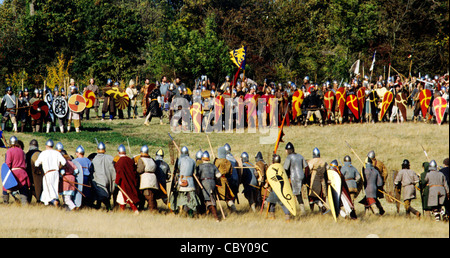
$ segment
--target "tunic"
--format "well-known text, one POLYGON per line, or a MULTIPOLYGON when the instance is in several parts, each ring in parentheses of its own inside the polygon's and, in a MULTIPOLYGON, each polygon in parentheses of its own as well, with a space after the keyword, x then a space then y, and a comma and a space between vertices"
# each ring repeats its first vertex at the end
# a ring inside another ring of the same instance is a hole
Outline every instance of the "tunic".
POLYGON ((283 166, 288 176, 291 180, 292 189, 294 195, 301 195, 302 183, 305 176, 304 172, 304 168, 308 165, 307 164, 304 158, 301 154, 293 153, 292 153, 287 156, 283 166))
MULTIPOLYGON (((62 188, 59 192, 63 195, 69 195, 73 196, 75 194, 76 188, 74 183, 72 182, 76 182, 75 173, 75 171, 77 168, 74 163, 70 160, 66 160, 66 165, 61 169, 64 169, 65 173, 62 177, 62 181, 60 185, 62 188)), ((81 173, 81 170, 76 172, 81 173)))
POLYGON ((447 182, 443 173, 439 172, 440 171, 432 170, 430 167, 430 172, 426 174, 425 178, 425 182, 428 183, 429 187, 428 206, 432 207, 436 206, 443 205, 446 198, 449 193, 449 187, 447 182))
POLYGON ((136 170, 140 177, 140 181, 139 188, 140 190, 151 189, 159 189, 159 185, 157 177, 155 173, 156 171, 156 164, 153 159, 148 156, 141 156, 137 163, 137 168, 136 170))
POLYGON ((96 200, 101 201, 105 199, 109 199, 111 194, 114 190, 114 184, 116 176, 116 171, 113 162, 113 156, 101 153, 98 153, 92 161, 94 169, 92 180, 93 189, 95 193, 96 200))
POLYGON ((41 165, 44 172, 42 193, 40 200, 46 205, 53 200, 58 199, 59 175, 59 170, 60 166, 64 166, 66 163, 66 159, 62 156, 60 152, 52 149, 48 149, 41 152, 38 158, 35 163, 35 166, 38 167, 41 165))
MULTIPOLYGON (((114 165, 116 173, 115 183, 122 188, 122 189, 128 196, 131 200, 135 204, 139 202, 138 192, 137 175, 134 161, 130 158, 123 154, 119 154, 120 158, 118 160, 114 165)), ((125 195, 123 197, 126 202, 128 198, 125 195)))
POLYGON ((416 194, 415 185, 419 182, 419 178, 417 174, 412 170, 408 169, 403 169, 398 172, 393 184, 397 185, 400 183, 403 188, 403 199, 406 200, 414 199, 416 198, 416 194))
POLYGON ((179 158, 177 166, 179 167, 180 175, 179 182, 179 191, 181 192, 185 192, 194 191, 195 189, 194 180, 193 175, 195 167, 195 162, 193 159, 186 155, 181 155, 181 157, 179 158))
POLYGON ((219 158, 215 160, 214 164, 218 169, 219 173, 221 173, 220 181, 218 184, 218 188, 219 198, 222 200, 227 200, 225 201, 231 200, 234 198, 234 194, 231 190, 228 180, 231 176, 232 172, 232 166, 230 161, 224 158, 219 158))
MULTIPOLYGON (((6 155, 5 162, 11 170, 15 177, 18 183, 18 184, 17 188, 27 187, 28 189, 30 186, 30 180, 26 171, 26 167, 25 154, 21 148, 17 147, 11 147, 13 148, 9 148, 6 152, 6 155)), ((3 190, 5 190, 4 187, 3 190)))
POLYGON ((349 192, 357 192, 358 190, 357 183, 361 178, 360 174, 357 169, 353 166, 352 166, 351 162, 344 162, 344 166, 341 168, 341 172, 345 179, 347 185, 349 189, 349 192))
POLYGON ((150 113, 152 117, 161 117, 162 115, 162 110, 159 105, 158 98, 159 97, 161 96, 161 91, 160 93, 159 89, 155 88, 148 96, 148 100, 149 104, 146 111, 150 113))
POLYGON ((310 184, 311 188, 309 195, 310 197, 317 198, 316 194, 320 196, 320 195, 324 196, 326 193, 326 186, 324 180, 324 175, 326 171, 326 169, 327 163, 323 160, 320 158, 313 158, 307 162, 311 172, 310 184))
POLYGON ((211 201, 213 206, 214 204, 215 206, 215 198, 211 198, 211 194, 214 193, 216 188, 215 179, 218 175, 219 178, 221 176, 218 169, 217 168, 214 164, 210 163, 203 163, 198 166, 198 177, 203 187, 202 192, 204 201, 211 201))
POLYGON ((365 178, 364 183, 365 181, 365 189, 366 197, 368 198, 372 198, 376 199, 377 197, 378 187, 380 187, 383 185, 383 181, 381 176, 379 172, 372 165, 368 164, 366 164, 366 168, 364 170, 364 174, 363 174, 365 178))

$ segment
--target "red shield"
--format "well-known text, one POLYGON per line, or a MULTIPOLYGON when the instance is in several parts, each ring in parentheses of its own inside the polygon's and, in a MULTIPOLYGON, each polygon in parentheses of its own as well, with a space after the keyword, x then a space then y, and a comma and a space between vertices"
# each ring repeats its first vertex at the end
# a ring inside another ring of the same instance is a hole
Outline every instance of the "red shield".
POLYGON ((359 116, 361 117, 363 113, 365 102, 365 87, 361 87, 357 92, 357 97, 359 105, 359 116))
POLYGON ((429 106, 430 106, 432 94, 430 90, 428 89, 424 89, 419 93, 420 107, 421 105, 422 115, 425 119, 429 106))
POLYGON ((386 113, 386 112, 388 109, 393 100, 393 93, 389 91, 388 91, 384 94, 383 98, 382 105, 380 112, 380 116, 379 120, 381 121, 386 113))
POLYGON ((345 87, 340 87, 336 92, 336 99, 339 110, 339 112, 342 118, 344 115, 344 111, 346 103, 346 91, 345 87))
POLYGON ((304 99, 304 95, 302 91, 298 90, 296 91, 295 91, 292 97, 292 115, 294 119, 298 116, 302 115, 301 114, 301 110, 300 107, 304 99))
POLYGON ((334 99, 335 95, 334 95, 333 91, 327 91, 324 96, 324 105, 326 109, 328 114, 327 118, 329 119, 329 117, 333 111, 334 103, 334 99))
POLYGON ((35 120, 43 119, 44 118, 48 115, 49 111, 49 108, 47 104, 42 100, 38 100, 33 103, 31 107, 30 112, 31 117, 35 120))
POLYGON ((433 107, 435 114, 437 123, 440 125, 442 122, 446 108, 447 108, 447 101, 442 97, 438 97, 434 99, 433 103, 433 107))
POLYGON ((359 120, 359 115, 358 100, 356 96, 354 95, 348 95, 347 98, 346 103, 348 107, 351 111, 357 120, 358 118, 359 120))

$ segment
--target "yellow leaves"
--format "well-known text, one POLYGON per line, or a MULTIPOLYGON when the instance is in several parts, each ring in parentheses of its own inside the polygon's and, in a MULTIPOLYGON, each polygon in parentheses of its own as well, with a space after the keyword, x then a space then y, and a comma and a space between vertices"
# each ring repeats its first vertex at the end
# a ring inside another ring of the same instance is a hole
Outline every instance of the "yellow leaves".
POLYGON ((46 81, 47 87, 48 87, 53 90, 56 87, 60 88, 61 86, 65 86, 64 80, 69 76, 69 69, 70 67, 73 63, 73 59, 71 56, 70 60, 66 61, 64 57, 64 54, 60 53, 57 56, 56 64, 47 66, 47 74, 46 81))
POLYGON ((6 84, 14 89, 21 89, 23 84, 26 83, 26 82, 28 78, 28 73, 24 70, 21 72, 14 72, 11 74, 6 74, 5 76, 5 80, 6 84))

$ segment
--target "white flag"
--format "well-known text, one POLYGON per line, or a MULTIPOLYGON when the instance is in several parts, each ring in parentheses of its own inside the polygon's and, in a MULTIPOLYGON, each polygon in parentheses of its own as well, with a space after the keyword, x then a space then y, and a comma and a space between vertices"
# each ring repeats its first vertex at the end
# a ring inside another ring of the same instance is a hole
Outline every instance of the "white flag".
POLYGON ((373 55, 373 60, 370 68, 369 71, 372 71, 373 70, 376 58, 375 59, 376 53, 376 49, 373 55))
POLYGON ((360 60, 358 59, 351 67, 349 72, 354 73, 356 75, 360 74, 359 73, 360 60))

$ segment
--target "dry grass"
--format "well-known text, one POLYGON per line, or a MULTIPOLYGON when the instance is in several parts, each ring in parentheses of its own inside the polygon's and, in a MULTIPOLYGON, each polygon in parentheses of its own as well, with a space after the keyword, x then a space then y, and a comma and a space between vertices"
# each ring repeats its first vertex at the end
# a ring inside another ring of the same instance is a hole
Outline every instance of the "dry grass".
MULTIPOLYGON (((358 221, 350 221, 340 218, 336 224, 330 214, 311 213, 307 207, 307 215, 294 218, 290 223, 285 223, 282 211, 277 207, 276 220, 266 220, 264 214, 249 212, 247 202, 242 194, 239 195, 241 202, 237 207, 239 212, 231 215, 226 209, 227 219, 219 223, 215 222, 210 216, 202 216, 196 219, 175 216, 167 212, 165 204, 158 202, 163 211, 155 215, 145 211, 136 217, 130 212, 109 212, 86 209, 75 212, 32 204, 26 208, 16 204, 0 205, 0 237, 65 237, 70 234, 75 234, 81 237, 180 237, 209 238, 262 237, 281 238, 286 237, 363 238, 370 234, 375 234, 381 237, 418 238, 449 238, 449 228, 447 223, 436 223, 431 218, 407 219, 404 215, 404 207, 397 215, 394 204, 381 201, 388 214, 382 217, 363 215, 363 205, 357 204, 358 221)), ((284 161, 285 156, 284 147, 289 140, 293 143, 297 151, 307 159, 311 158, 313 148, 318 146, 324 159, 329 162, 334 159, 343 160, 344 155, 350 155, 355 165, 359 168, 360 164, 357 158, 344 144, 347 140, 362 159, 371 150, 375 151, 378 159, 384 162, 390 171, 399 169, 403 159, 408 158, 414 171, 422 173, 421 165, 426 159, 420 145, 422 144, 431 158, 441 165, 444 158, 449 157, 449 129, 448 124, 441 126, 420 123, 392 124, 382 124, 360 124, 319 127, 315 125, 307 127, 286 127, 284 139, 285 143, 281 143, 278 152, 284 161)), ((162 147, 168 160, 169 125, 160 125, 156 118, 149 127, 143 126, 143 118, 135 120, 116 120, 112 122, 90 121, 90 126, 105 124, 114 131, 136 140, 148 141, 151 153, 162 147)), ((257 152, 261 151, 267 161, 273 151, 274 145, 259 145, 260 134, 236 134, 212 133, 210 137, 214 151, 217 155, 217 147, 229 142, 232 147, 232 152, 236 158, 244 151, 248 152, 252 162, 257 152)), ((61 140, 69 153, 73 154, 77 146, 82 143, 88 154, 95 151, 95 138, 103 132, 83 132, 79 135, 72 133, 61 140)), ((200 148, 210 151, 205 134, 183 133, 171 135, 188 147, 192 155, 200 148)), ((42 146, 49 136, 43 134, 35 135, 18 133, 18 138, 24 141, 26 150, 31 139, 36 138, 42 146)), ((107 152, 114 156, 118 144, 110 139, 98 139, 111 142, 107 147, 107 152)), ((137 154, 141 146, 131 143, 132 154, 137 154)), ((412 203, 416 209, 421 210, 420 198, 412 203)), ((5 149, 0 149, 0 159, 4 160, 5 149)), ((5 137, 9 138, 12 133, 5 132, 5 137)))

